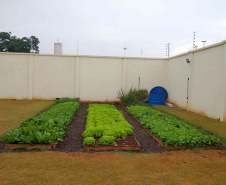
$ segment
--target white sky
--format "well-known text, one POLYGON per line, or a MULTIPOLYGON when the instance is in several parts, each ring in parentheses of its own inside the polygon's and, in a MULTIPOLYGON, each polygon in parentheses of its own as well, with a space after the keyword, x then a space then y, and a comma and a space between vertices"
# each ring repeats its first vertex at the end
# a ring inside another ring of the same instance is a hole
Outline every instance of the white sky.
POLYGON ((165 56, 166 47, 166 43, 171 43, 171 54, 178 54, 192 49, 192 39, 193 31, 196 31, 196 43, 200 49, 202 46, 201 40, 207 40, 206 45, 212 44, 226 39, 226 0, 31 0, 0 0, 0 31, 11 31, 13 35, 20 37, 35 35, 40 39, 40 47, 41 53, 53 53, 53 43, 57 41, 58 37, 63 44, 63 53, 68 54, 77 54, 77 39, 78 41, 78 54, 106 55, 117 55, 122 56, 124 53, 123 49, 126 41, 127 52, 126 56, 141 56, 141 48, 143 56, 152 57, 165 56))

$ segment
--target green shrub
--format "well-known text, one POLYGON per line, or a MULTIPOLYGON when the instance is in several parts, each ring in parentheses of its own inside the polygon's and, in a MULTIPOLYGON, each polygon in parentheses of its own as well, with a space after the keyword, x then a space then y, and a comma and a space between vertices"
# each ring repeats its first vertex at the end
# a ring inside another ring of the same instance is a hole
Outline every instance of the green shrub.
POLYGON ((100 144, 103 145, 113 145, 115 140, 115 137, 113 136, 102 136, 100 139, 100 144))
POLYGON ((95 144, 95 138, 93 137, 87 137, 86 139, 85 137, 83 144, 87 146, 94 146, 95 144))
POLYGON ((79 102, 79 98, 69 98, 65 97, 65 98, 56 99, 55 101, 58 103, 72 102, 79 102))
POLYGON ((142 103, 147 99, 149 94, 148 95, 148 91, 143 89, 139 90, 135 89, 136 88, 131 88, 127 93, 126 91, 122 89, 117 93, 118 95, 117 99, 118 98, 119 98, 124 106, 127 106, 136 105, 140 103, 142 103))

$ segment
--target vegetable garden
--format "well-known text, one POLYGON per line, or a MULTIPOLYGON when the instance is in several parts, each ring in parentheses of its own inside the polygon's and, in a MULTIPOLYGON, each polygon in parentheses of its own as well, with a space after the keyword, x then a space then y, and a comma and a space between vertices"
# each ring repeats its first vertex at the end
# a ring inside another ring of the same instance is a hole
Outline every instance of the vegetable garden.
POLYGON ((47 111, 25 121, 15 129, 7 133, 4 139, 6 149, 13 149, 23 147, 30 149, 43 148, 64 151, 70 151, 93 150, 97 151, 114 150, 125 150, 149 152, 162 152, 164 147, 169 150, 185 149, 195 147, 200 147, 208 149, 217 149, 220 142, 218 138, 208 135, 204 132, 192 126, 169 115, 164 114, 157 110, 141 102, 134 106, 129 100, 129 96, 126 100, 127 109, 124 110, 122 105, 98 104, 78 103, 79 99, 71 99, 67 98, 56 100, 56 104, 47 111), (143 131, 143 126, 147 133, 143 131))

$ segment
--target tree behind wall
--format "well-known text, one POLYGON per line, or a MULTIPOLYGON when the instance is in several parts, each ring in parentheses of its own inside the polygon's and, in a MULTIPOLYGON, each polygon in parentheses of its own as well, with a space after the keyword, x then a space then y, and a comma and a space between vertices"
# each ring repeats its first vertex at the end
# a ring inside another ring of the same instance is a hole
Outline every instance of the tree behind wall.
POLYGON ((34 36, 28 37, 30 38, 25 37, 21 38, 17 38, 16 36, 12 36, 11 33, 12 32, 0 32, 0 52, 15 52, 30 53, 31 47, 31 40, 32 38, 33 51, 34 49, 36 53, 39 53, 39 47, 38 45, 40 42, 38 38, 34 36))

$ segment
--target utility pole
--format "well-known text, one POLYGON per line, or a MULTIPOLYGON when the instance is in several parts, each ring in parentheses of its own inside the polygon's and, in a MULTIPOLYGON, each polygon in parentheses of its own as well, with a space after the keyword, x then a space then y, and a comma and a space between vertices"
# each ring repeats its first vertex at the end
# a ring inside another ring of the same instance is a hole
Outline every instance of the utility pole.
POLYGON ((77 56, 78 54, 78 39, 77 41, 77 56))
POLYGON ((142 58, 143 51, 141 48, 141 56, 142 58))
POLYGON ((195 41, 195 32, 193 32, 193 50, 197 49, 196 48, 195 41))
POLYGON ((31 37, 31 46, 30 53, 35 53, 35 50, 33 50, 33 41, 31 37))
POLYGON ((168 44, 166 44, 166 57, 168 57, 168 44))
POLYGON ((168 59, 170 55, 170 43, 168 43, 168 48, 167 46, 168 49, 168 53, 167 51, 168 55, 168 59))
POLYGON ((126 48, 126 43, 125 41, 124 53, 124 58, 126 55, 127 46, 126 48))
POLYGON ((207 41, 200 41, 203 42, 203 47, 205 47, 205 42, 207 41))

